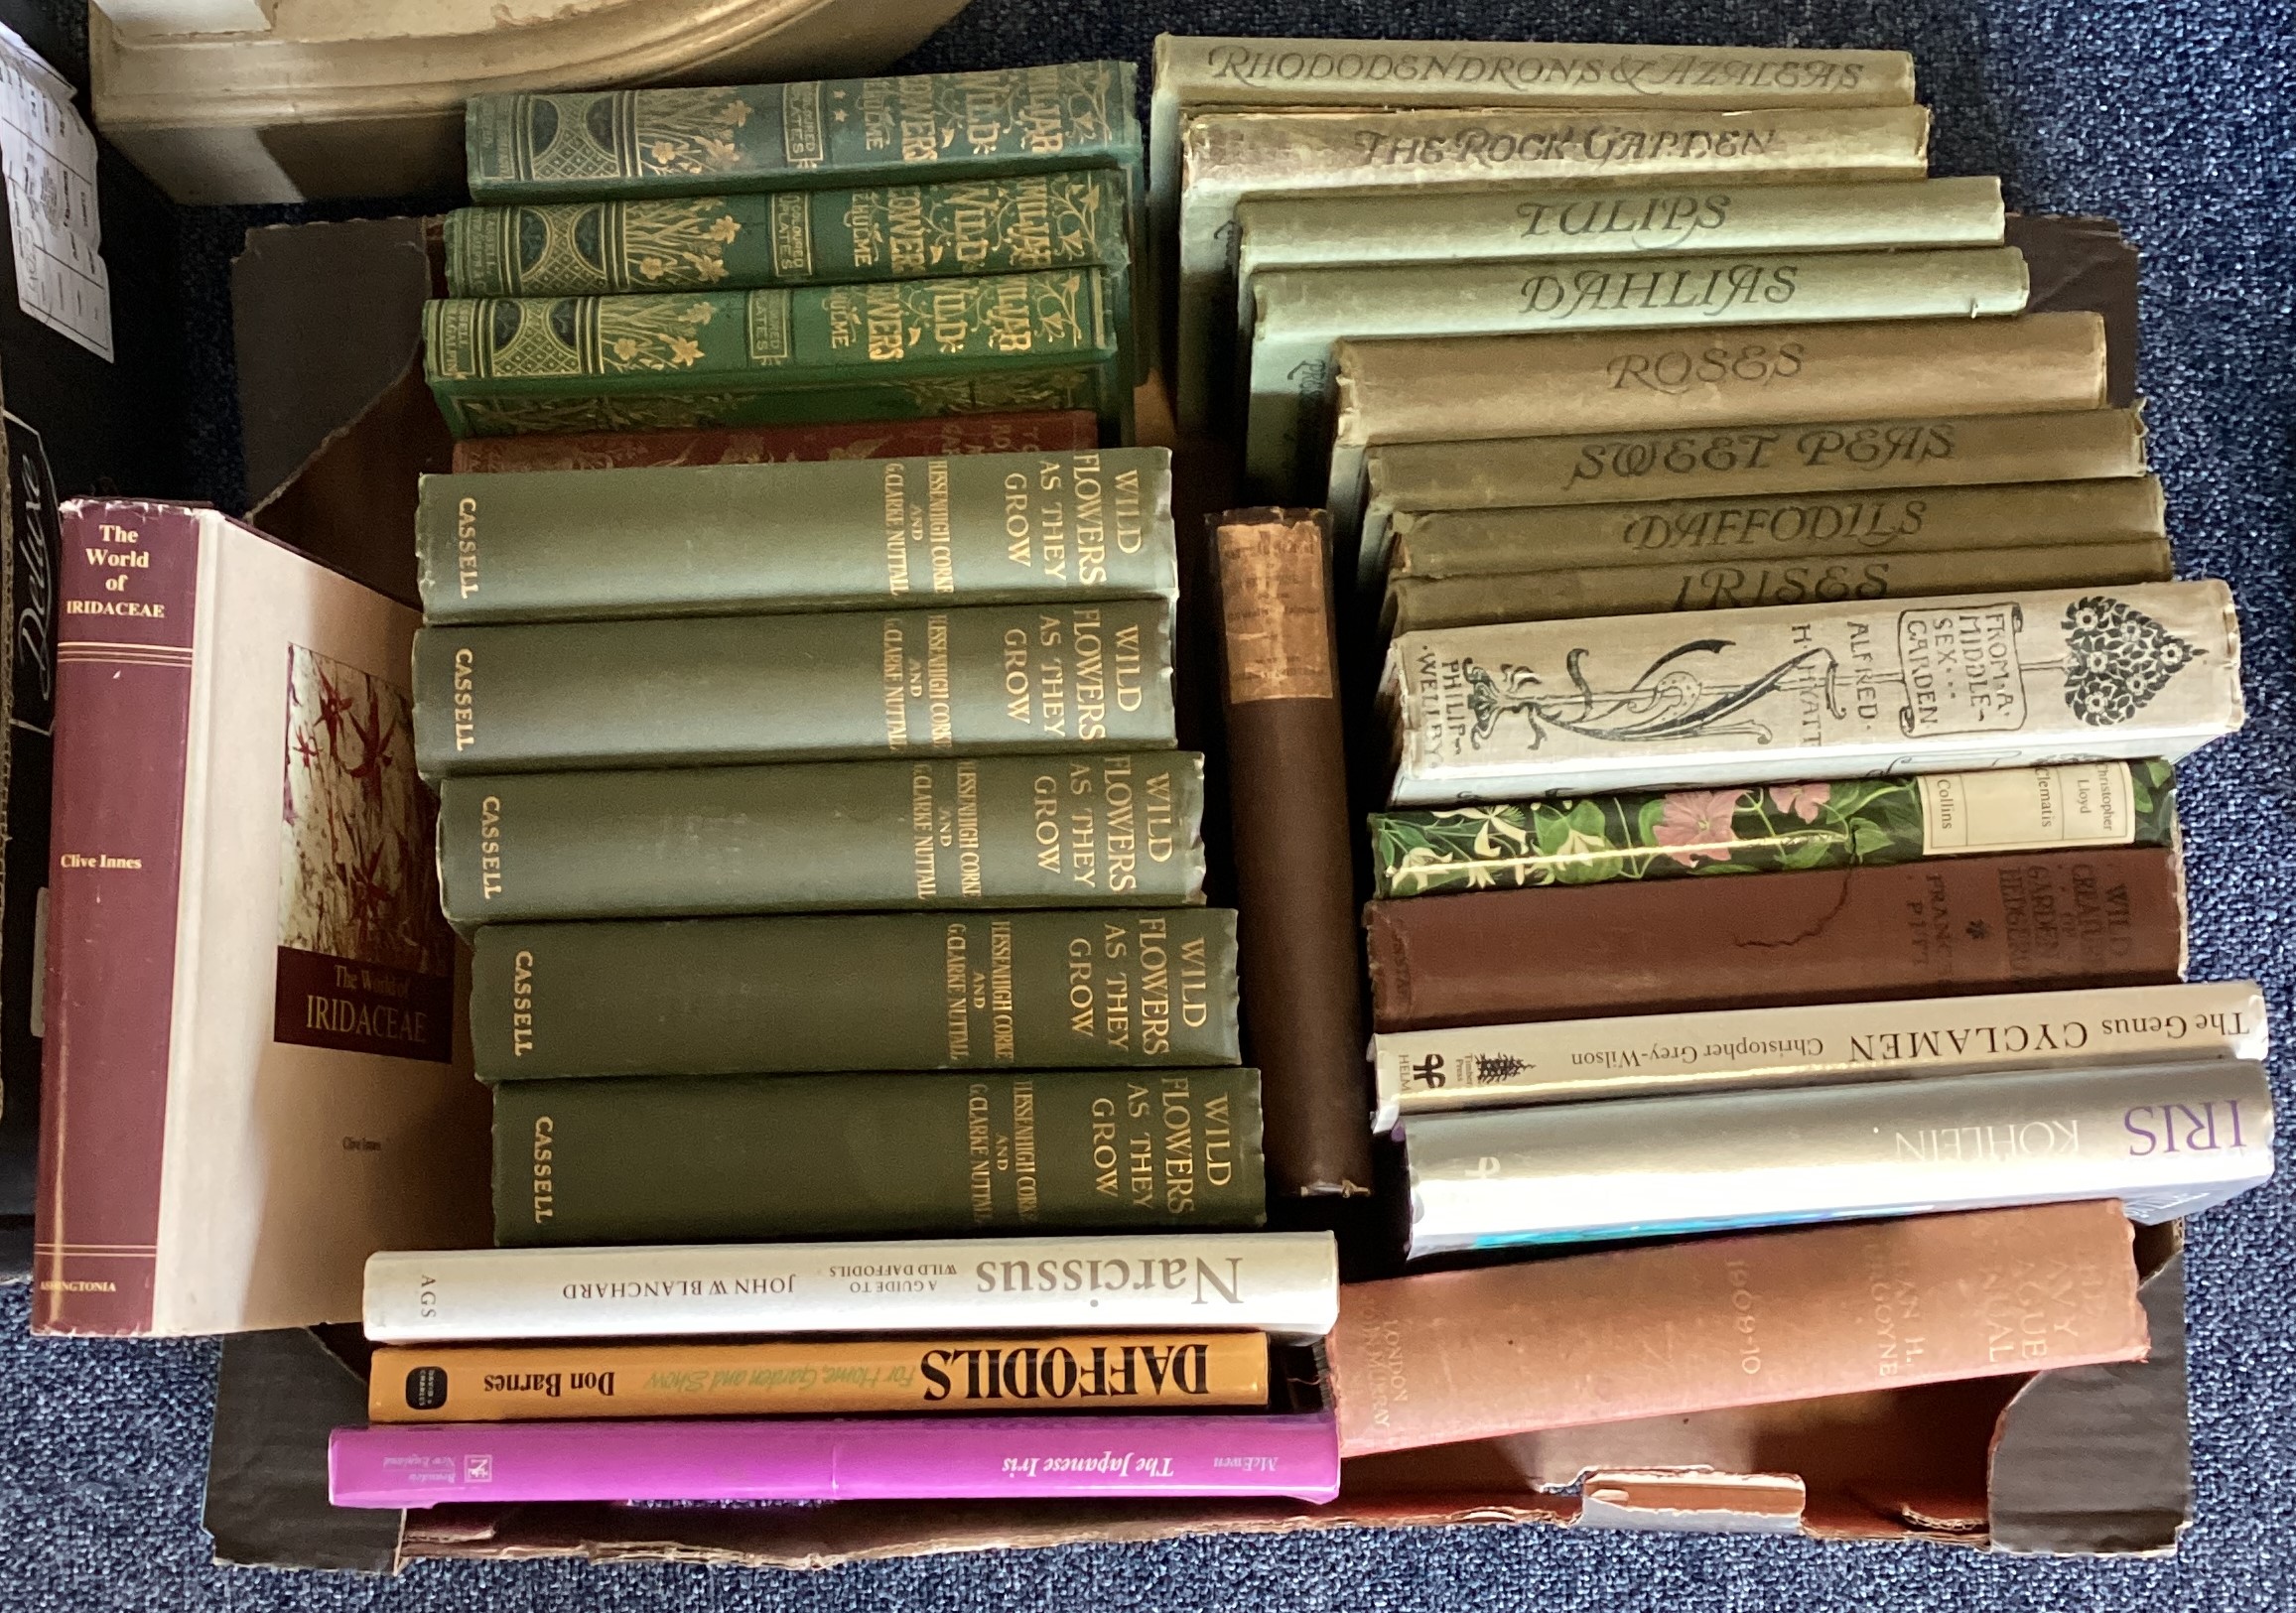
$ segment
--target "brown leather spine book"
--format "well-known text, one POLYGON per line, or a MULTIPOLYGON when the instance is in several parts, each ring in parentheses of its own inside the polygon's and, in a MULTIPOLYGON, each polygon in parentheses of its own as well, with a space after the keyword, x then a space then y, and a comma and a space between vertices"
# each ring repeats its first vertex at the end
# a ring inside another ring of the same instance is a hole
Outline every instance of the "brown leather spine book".
POLYGON ((2182 978, 2185 934, 2181 873, 2174 848, 2043 852, 1701 880, 1634 881, 1374 901, 1365 909, 1375 1021, 1381 1031, 1613 1015, 2045 989, 2171 984, 2182 978))
POLYGON ((1363 967, 1353 920, 1354 886, 1325 514, 1321 511, 1254 508, 1209 517, 1222 615, 1224 709, 1239 915, 1239 964, 1244 1031, 1262 1073, 1266 1162, 1271 1192, 1302 1196, 1353 1195, 1371 1192, 1370 1105, 1361 1001, 1363 967))
POLYGON ((2106 349, 2106 402, 2113 408, 2127 408, 2136 401, 2138 255, 2113 220, 2092 215, 2010 215, 2006 219, 2006 242, 2024 252, 2030 281, 2026 313, 2089 311, 2104 321, 2106 349))
POLYGON ((1677 1243, 1346 1285, 1328 1346, 1344 1457, 1566 1427, 2143 1358, 2149 1345, 2128 1225, 2115 1201, 2092 1201, 1838 1225, 1677 1243))
POLYGON ((904 422, 869 422, 829 425, 551 434, 458 441, 451 466, 456 473, 539 470, 626 469, 1021 452, 1068 452, 1098 447, 1098 422, 1089 410, 969 415, 904 422))

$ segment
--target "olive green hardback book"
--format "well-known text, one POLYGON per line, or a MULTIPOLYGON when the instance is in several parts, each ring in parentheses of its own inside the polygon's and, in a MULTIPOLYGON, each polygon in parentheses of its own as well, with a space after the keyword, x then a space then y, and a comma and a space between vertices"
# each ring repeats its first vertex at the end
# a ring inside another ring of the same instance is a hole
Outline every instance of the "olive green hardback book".
POLYGON ((1383 623, 1390 632, 1504 622, 1646 614, 1858 599, 1880 599, 2169 581, 2172 571, 2169 544, 2161 536, 2126 541, 1803 560, 1727 558, 1432 579, 1401 578, 1390 583, 1383 623))
POLYGON ((1251 483, 1268 496, 1289 495, 1323 467, 1331 433, 1328 399, 1335 341, 1363 337, 1465 336, 1625 327, 1713 329, 1737 325, 2015 316, 2027 304, 2028 278, 2024 255, 2012 246, 1879 252, 1801 250, 1771 253, 1617 256, 1568 261, 1379 265, 1264 271, 1253 282, 1256 311, 1241 368, 1246 396, 1246 473, 1251 483))
POLYGON ((447 215, 443 234, 449 294, 455 298, 583 296, 890 281, 1096 267, 1106 274, 1119 329, 1132 330, 1129 239, 1133 198, 1123 174, 1104 168, 870 188, 460 208, 447 215))
POLYGON ((692 920, 487 925, 476 931, 471 1008, 477 1073, 486 1080, 584 1076, 1123 1066, 1210 1066, 1239 1063, 1235 912, 1226 909, 1182 907, 1070 911, 802 915, 692 920))
POLYGON ((1258 1071, 1245 1068, 1181 1070, 680 1076, 501 1083, 494 1087, 495 1233, 499 1245, 659 1244, 821 1237, 924 1237, 1018 1230, 1057 1232, 1249 1229, 1263 1224, 1265 1205, 1258 1071))
POLYGON ((2089 409, 2025 414, 1805 422, 1755 427, 1620 432, 1485 441, 1401 443, 1375 446, 1366 457, 1358 557, 1361 578, 1374 589, 1387 568, 1392 518, 1403 511, 1608 504, 1870 489, 1989 485, 2137 477, 2147 472, 2143 420, 2138 409, 2089 409))
POLYGON ((1129 430, 1132 381, 1123 364, 1124 332, 1100 269, 805 287, 564 298, 488 298, 434 301, 425 308, 425 374, 453 433, 462 438, 520 434, 908 419, 1012 410, 1090 409, 1119 441, 1129 430))
POLYGON ((2110 846, 2168 846, 2177 832, 2173 776, 2168 762, 2139 760, 1735 788, 1578 797, 1468 807, 1378 812, 1369 816, 1376 896, 1389 900, 1442 892, 1896 864, 1934 857, 2110 846))
POLYGON ((841 763, 511 774, 446 779, 440 788, 439 857, 442 904, 453 923, 725 915, 786 911, 1161 906, 1201 900, 1203 758, 1186 751, 961 757, 841 763))
POLYGON ((1684 499, 1635 503, 1400 512, 1391 519, 1390 582, 1635 565, 1828 560, 1971 550, 2118 544, 2166 537, 2164 497, 2158 478, 2145 475, 2063 482, 1844 490, 1796 496, 1684 499))
POLYGON ((1161 448, 966 456, 424 476, 417 515, 418 569, 426 618, 431 624, 879 607, 907 603, 998 604, 1176 595, 1176 552, 1170 505, 1170 454, 1161 448))
POLYGON ((1156 599, 959 609, 424 627, 417 635, 414 654, 416 755, 424 776, 565 768, 669 766, 971 751, 1169 746, 1175 742, 1170 664, 1170 603, 1156 599))
POLYGON ((878 180, 907 181, 1097 167, 1118 168, 1135 194, 1141 190, 1142 142, 1136 107, 1136 67, 1127 61, 1093 61, 984 71, 716 87, 478 95, 468 102, 465 133, 470 194, 481 203, 836 188, 878 180))

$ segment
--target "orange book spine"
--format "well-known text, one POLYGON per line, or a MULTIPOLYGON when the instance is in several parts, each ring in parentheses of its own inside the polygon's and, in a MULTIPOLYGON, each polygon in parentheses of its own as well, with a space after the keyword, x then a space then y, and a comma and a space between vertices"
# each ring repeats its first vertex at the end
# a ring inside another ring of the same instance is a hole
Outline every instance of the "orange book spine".
POLYGON ((1838 1225, 1660 1245, 1343 1286, 1329 1352, 1344 1457, 1573 1426, 2139 1358, 2149 1348, 2128 1226, 2116 1202, 2096 1201, 1838 1225))
POLYGON ((829 1339, 727 1344, 583 1344, 377 1349, 372 1359, 368 1415, 373 1422, 451 1422, 540 1419, 961 1411, 967 1412, 1265 1406, 1269 1393, 1269 1349, 1264 1333, 1210 1332, 1183 1334, 829 1339))

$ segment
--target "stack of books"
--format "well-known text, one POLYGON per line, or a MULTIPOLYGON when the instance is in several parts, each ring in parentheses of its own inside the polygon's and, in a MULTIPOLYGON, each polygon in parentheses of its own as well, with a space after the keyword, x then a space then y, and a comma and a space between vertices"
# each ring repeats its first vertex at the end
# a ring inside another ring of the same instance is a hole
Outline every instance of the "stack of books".
MULTIPOLYGON (((1203 905, 1203 759, 1176 748, 1171 648, 1178 572, 1167 450, 1123 448, 787 461, 766 450, 670 465, 633 435, 599 468, 426 477, 417 522, 425 620, 415 646, 415 756, 440 793, 441 901, 474 950, 471 1020, 476 1072, 493 1090, 495 1252, 378 1256, 367 1275, 369 1336, 457 1347, 377 1358, 369 1428, 338 1433, 331 1472, 339 1504, 403 1507, 469 1492, 496 1500, 1210 1493, 1327 1496, 1337 1488, 1335 1424, 1310 1351, 1333 1317, 1336 1256, 1328 1234, 1267 1234, 1258 1073, 1240 1062, 1234 912, 1203 905), (804 1421, 657 1425, 651 1418, 790 1415, 804 1421)), ((628 280, 767 279, 788 243, 838 230, 845 256, 799 263, 829 315, 824 352, 876 340, 875 325, 835 326, 840 297, 994 297, 1056 239, 1091 255, 1063 273, 1123 329, 1128 177, 1114 164, 872 191, 781 191, 702 202, 597 201, 457 215, 446 240, 463 281, 563 297, 433 306, 434 373, 460 426, 702 424, 719 432, 875 399, 849 386, 789 393, 782 353, 718 397, 724 378, 607 375, 571 414, 445 373, 441 333, 593 328, 686 296, 614 297, 628 280), (972 279, 897 282, 945 248, 972 279)), ((800 106, 937 105, 950 79, 596 97, 635 117, 643 163, 661 126, 739 93, 800 106)), ((547 97, 472 112, 473 174, 506 150, 548 145, 547 97)), ((1042 363, 1042 344, 1023 332, 967 363, 985 377, 1042 363)), ((992 76, 1025 96, 1036 79, 1129 85, 1112 66, 992 76)), ((1113 127, 1074 157, 1138 148, 1128 104, 1112 100, 1113 127)), ((1070 405, 1079 395, 998 393, 996 379, 966 400, 1070 405)), ((1096 372, 1113 401, 1129 340, 1096 372)), ((751 341, 763 307, 787 290, 747 291, 751 341)))
POLYGON ((1143 190, 1133 66, 1090 62, 983 72, 709 88, 484 95, 469 103, 465 134, 472 206, 448 217, 444 245, 451 296, 425 311, 425 372, 457 437, 909 421, 982 412, 1090 410, 1113 440, 1126 440, 1140 362, 1131 259, 1143 190))
MULTIPOLYGON (((1722 1345, 1744 1271, 1762 1272, 1764 1328, 1847 1328, 1865 1279, 1829 1293, 1827 1274, 1895 1271, 1942 1346, 1890 1382, 2061 1364, 2061 1355, 1989 1353, 1982 1294, 2016 1270, 2125 1268, 2121 1213, 2081 1221, 2092 1200, 2160 1223, 2263 1180, 2272 1160, 2262 1001, 2251 983, 2187 984, 2172 761, 2241 723, 2238 629, 2223 583, 2172 581, 2162 504, 2125 382, 2126 300, 2027 312, 2028 255, 2129 256, 2100 220, 2011 220, 1994 179, 1930 179, 1910 60, 1890 53, 1747 52, 1734 81, 1655 81, 1630 111, 1594 76, 1520 72, 1485 96, 1435 78, 1433 48, 1361 42, 1160 41, 1152 152, 1178 242, 1174 372, 1182 421, 1241 440, 1256 492, 1327 507, 1234 510, 1214 522, 1221 564, 1248 577, 1294 557, 1285 605, 1335 659, 1281 691, 1327 707, 1367 801, 1373 1132, 1400 1139, 1409 1191, 1405 1259, 1946 1211, 1981 1213, 1398 1278, 1345 1290, 1332 1352, 1348 1454, 1870 1386, 1872 1374, 1769 1370, 1758 1386, 1617 1367, 1580 1379, 1680 1296, 1666 1331, 1722 1345), (1310 65, 1409 59, 1414 85, 1346 83, 1310 65)), ((1234 760, 1239 845, 1283 822, 1347 820, 1347 778, 1280 779, 1234 760)), ((1266 609, 1224 576, 1229 651, 1271 665, 1266 609)), ((2054 1320, 2062 1340, 2116 1333, 2134 1300, 2113 1283, 2114 1326, 2054 1320)), ((1263 911, 1244 875, 1246 961, 1263 911)))

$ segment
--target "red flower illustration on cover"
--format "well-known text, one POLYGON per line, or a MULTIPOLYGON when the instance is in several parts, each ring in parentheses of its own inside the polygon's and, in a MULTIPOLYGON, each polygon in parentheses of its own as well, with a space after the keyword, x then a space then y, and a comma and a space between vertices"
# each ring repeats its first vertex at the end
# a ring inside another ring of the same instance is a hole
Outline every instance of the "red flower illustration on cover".
POLYGON ((279 917, 281 1000, 277 1033, 282 1039, 421 1056, 441 1042, 449 1022, 430 1008, 451 990, 454 940, 441 912, 432 848, 433 803, 415 772, 409 693, 358 668, 299 645, 289 646, 279 917))

